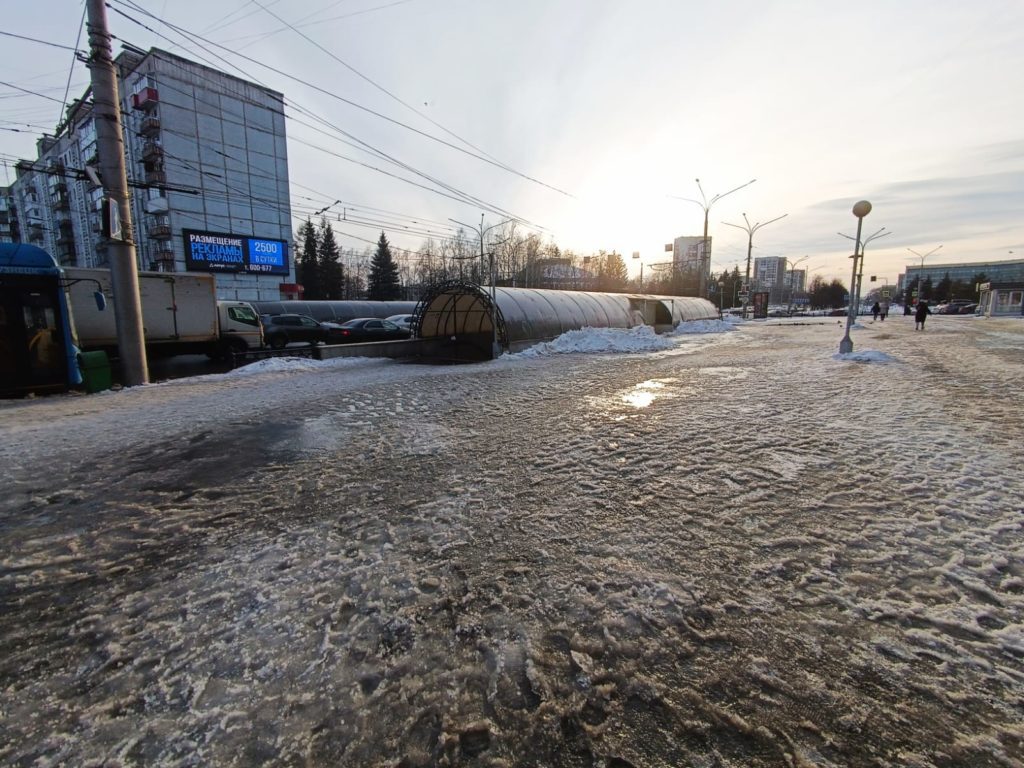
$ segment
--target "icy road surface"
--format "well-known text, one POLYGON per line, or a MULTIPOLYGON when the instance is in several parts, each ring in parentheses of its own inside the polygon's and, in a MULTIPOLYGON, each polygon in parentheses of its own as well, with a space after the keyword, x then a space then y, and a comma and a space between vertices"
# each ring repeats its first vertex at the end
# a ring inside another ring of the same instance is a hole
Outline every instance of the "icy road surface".
POLYGON ((1024 322, 935 317, 921 334, 903 317, 855 331, 856 356, 836 358, 842 325, 745 324, 730 333, 675 337, 669 349, 635 354, 542 354, 461 368, 362 361, 194 379, 111 394, 0 403, 0 763, 5 765, 564 766, 1017 766, 1024 764, 1024 322))

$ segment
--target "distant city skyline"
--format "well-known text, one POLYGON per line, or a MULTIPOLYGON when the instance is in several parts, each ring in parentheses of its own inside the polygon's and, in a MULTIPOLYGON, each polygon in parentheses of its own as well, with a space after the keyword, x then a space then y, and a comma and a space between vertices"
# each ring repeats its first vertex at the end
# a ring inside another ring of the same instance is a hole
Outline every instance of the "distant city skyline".
MULTIPOLYGON (((894 282, 919 253, 944 245, 926 264, 1016 259, 1024 250, 1024 141, 1018 136, 1024 108, 1019 80, 1024 69, 1024 4, 989 0, 972 5, 914 0, 898 4, 870 0, 855 7, 787 2, 758 7, 732 0, 712 6, 658 0, 626 5, 530 0, 508 5, 441 0, 231 3, 139 3, 145 12, 116 0, 108 14, 116 42, 164 48, 262 83, 285 94, 294 223, 322 209, 335 221, 342 246, 362 249, 386 222, 395 247, 416 250, 430 234, 450 234, 450 220, 480 221, 480 205, 446 198, 470 195, 490 205, 485 224, 497 224, 505 211, 524 218, 563 248, 586 254, 601 249, 622 253, 631 271, 666 259, 664 243, 703 232, 703 210, 676 197, 698 198, 697 177, 710 197, 757 178, 756 182, 715 204, 708 219, 713 272, 746 266, 746 235, 723 224, 788 216, 755 235, 753 256, 802 258, 809 275, 848 280, 853 243, 836 233, 855 234, 854 201, 867 198, 875 208, 864 221, 865 235, 884 227, 894 234, 867 247, 864 271, 894 282), (418 134, 340 100, 350 101, 415 129, 418 134), (174 46, 185 38, 154 16, 190 32, 188 47, 174 46), (380 153, 405 163, 401 170, 380 153)), ((21 3, 7 10, 5 31, 54 44, 4 37, 9 59, 0 87, 0 183, 11 183, 15 159, 35 157, 35 139, 58 124, 62 102, 82 96, 89 75, 67 47, 86 48, 81 3, 56 2, 45 15, 21 3)))

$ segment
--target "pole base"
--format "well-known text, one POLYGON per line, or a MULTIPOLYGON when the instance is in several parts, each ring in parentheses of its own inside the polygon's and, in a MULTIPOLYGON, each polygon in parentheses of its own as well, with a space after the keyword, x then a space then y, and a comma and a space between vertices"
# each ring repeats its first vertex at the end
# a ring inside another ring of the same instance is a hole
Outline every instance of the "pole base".
POLYGON ((841 341, 839 347, 839 354, 848 354, 853 352, 853 344, 852 340, 849 336, 845 336, 841 341))

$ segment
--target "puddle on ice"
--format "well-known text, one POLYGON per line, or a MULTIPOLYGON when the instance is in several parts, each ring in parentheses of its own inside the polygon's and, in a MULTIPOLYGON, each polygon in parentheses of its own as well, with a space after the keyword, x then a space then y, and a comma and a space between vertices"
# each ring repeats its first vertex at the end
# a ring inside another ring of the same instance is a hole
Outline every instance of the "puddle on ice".
POLYGON ((616 420, 621 420, 626 417, 622 412, 622 408, 626 407, 632 410, 639 410, 647 408, 659 399, 671 399, 692 392, 692 388, 678 386, 678 379, 672 378, 662 378, 643 381, 628 388, 617 392, 607 397, 591 397, 586 399, 594 412, 602 412, 616 420))

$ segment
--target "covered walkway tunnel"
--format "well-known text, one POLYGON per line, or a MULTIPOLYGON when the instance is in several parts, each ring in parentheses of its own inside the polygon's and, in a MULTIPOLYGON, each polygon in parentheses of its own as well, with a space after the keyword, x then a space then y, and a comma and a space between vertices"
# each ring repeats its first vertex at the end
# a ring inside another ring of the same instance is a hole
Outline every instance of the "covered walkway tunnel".
POLYGON ((719 318, 718 311, 710 301, 693 297, 682 297, 497 287, 492 301, 490 289, 471 283, 453 281, 441 284, 428 291, 416 307, 414 321, 415 335, 430 343, 432 356, 455 360, 487 360, 507 351, 516 352, 538 343, 550 340, 568 331, 586 327, 605 328, 628 328, 644 324, 653 326, 659 332, 671 330, 681 322, 719 318))

